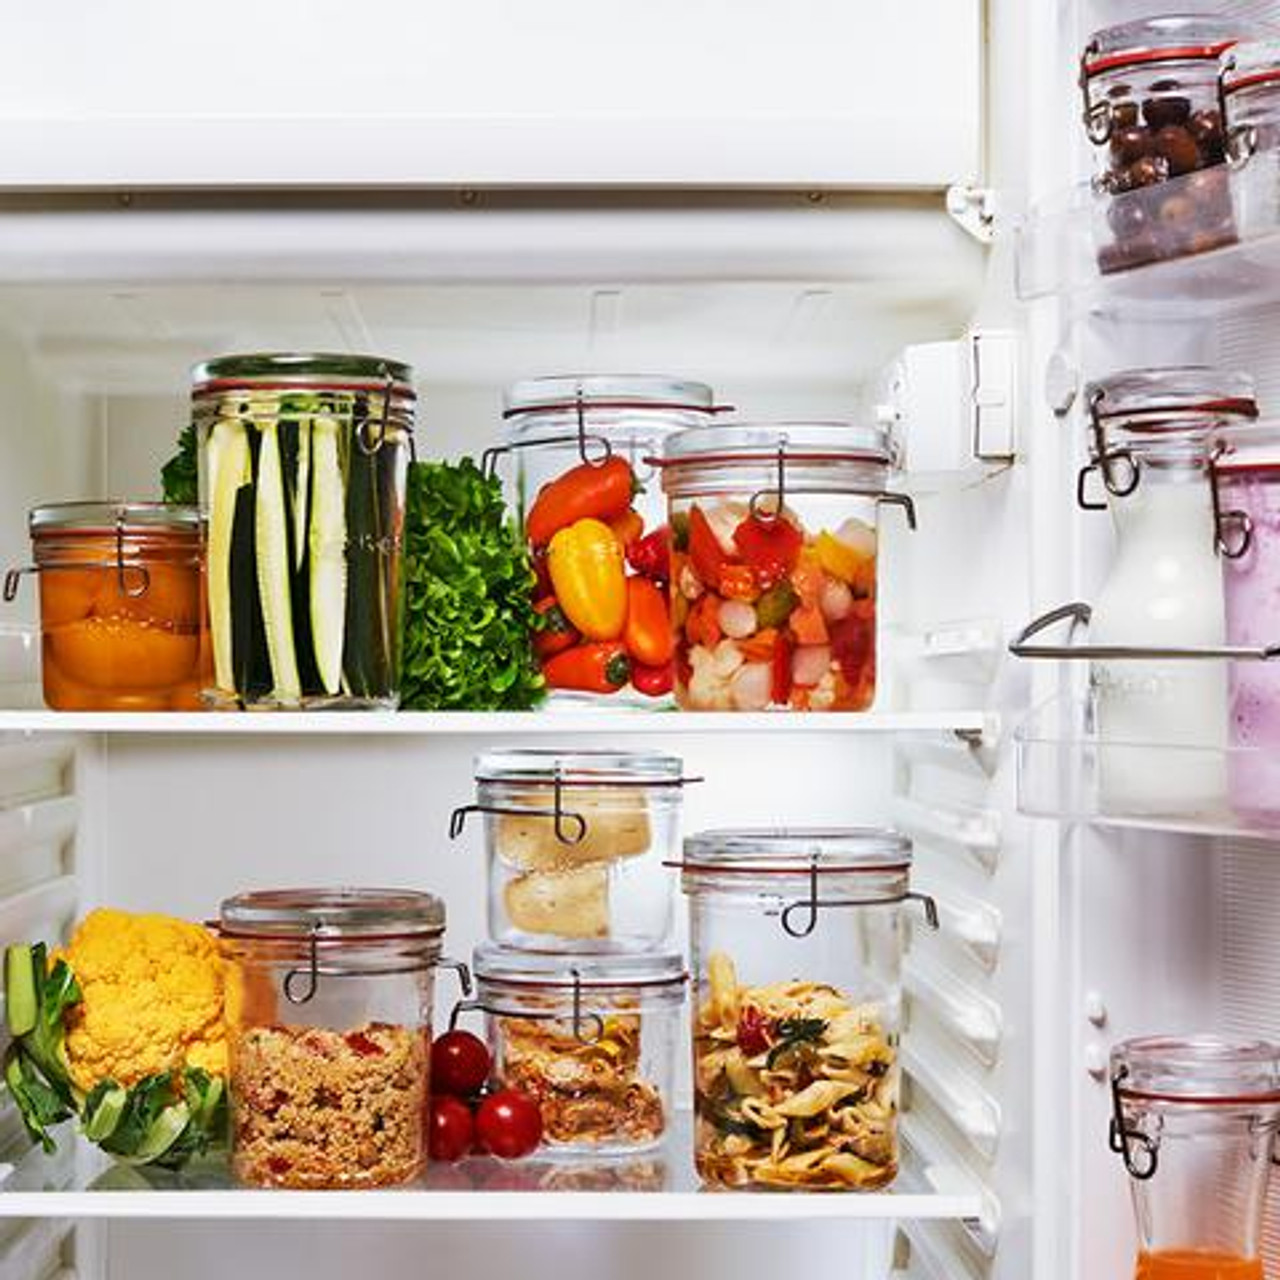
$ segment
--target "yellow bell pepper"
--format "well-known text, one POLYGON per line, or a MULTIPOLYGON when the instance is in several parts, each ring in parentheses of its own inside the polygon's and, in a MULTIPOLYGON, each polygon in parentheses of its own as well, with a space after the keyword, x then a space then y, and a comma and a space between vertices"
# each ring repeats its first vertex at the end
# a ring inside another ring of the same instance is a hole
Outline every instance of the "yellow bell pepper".
POLYGON ((627 613, 627 592, 623 549, 611 529, 595 518, 584 518, 559 531, 552 537, 549 549, 548 565, 556 599, 562 611, 575 628, 591 641, 614 641, 623 634, 627 613))
POLYGON ((859 594, 872 594, 874 590, 876 566, 874 554, 869 555, 843 541, 826 531, 822 531, 817 536, 814 547, 819 563, 827 573, 851 586, 859 594))

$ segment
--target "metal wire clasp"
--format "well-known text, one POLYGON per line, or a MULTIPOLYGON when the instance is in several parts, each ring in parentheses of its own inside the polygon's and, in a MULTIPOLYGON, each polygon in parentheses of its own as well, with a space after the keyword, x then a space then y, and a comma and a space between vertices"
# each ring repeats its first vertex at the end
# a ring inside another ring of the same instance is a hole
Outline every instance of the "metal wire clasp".
POLYGON ((1122 1156, 1126 1170, 1135 1181, 1146 1181, 1153 1177, 1158 1165, 1158 1142, 1141 1131, 1127 1126, 1124 1114, 1120 1086, 1129 1073, 1127 1067, 1121 1065, 1112 1073, 1111 1084, 1113 1111, 1109 1126, 1109 1146, 1113 1152, 1122 1156), (1140 1160, 1134 1154, 1134 1146, 1144 1154, 1140 1160))
POLYGON ((118 594, 129 599, 138 599, 148 592, 150 585, 150 573, 146 566, 127 562, 125 558, 125 511, 121 509, 116 512, 115 529, 115 556, 112 560, 77 561, 12 568, 6 571, 3 583, 2 596, 4 603, 12 603, 17 597, 23 576, 55 571, 66 571, 90 569, 112 569, 116 573, 118 594), (134 575, 132 586, 129 578, 134 575))
POLYGON ((1109 141, 1113 128, 1113 116, 1110 103, 1105 100, 1095 102, 1090 93, 1090 77, 1088 73, 1088 61, 1101 51, 1096 40, 1089 43, 1081 53, 1079 80, 1083 104, 1083 119, 1087 135, 1095 145, 1101 145, 1109 141))
POLYGON ((480 804, 475 803, 455 808, 450 816, 449 831, 450 839, 457 840, 465 828, 467 816, 472 813, 484 813, 520 817, 552 817, 555 836, 562 844, 577 845, 585 839, 588 829, 587 821, 583 814, 565 808, 563 800, 564 783, 561 771, 557 768, 553 776, 553 805, 552 809, 480 804))
MULTIPOLYGON (((776 483, 774 487, 759 490, 752 494, 748 508, 750 517, 763 524, 773 524, 783 516, 787 492, 787 457, 785 444, 780 444, 776 452, 776 483)), ((903 509, 910 531, 917 528, 916 506, 910 495, 870 488, 853 488, 841 486, 831 492, 869 498, 878 504, 895 506, 903 509)), ((810 493, 817 490, 805 489, 810 493)))
MULTIPOLYGON (((581 971, 575 968, 569 971, 573 980, 572 987, 571 1025, 573 1038, 580 1044, 590 1046, 597 1044, 605 1035, 605 1023, 600 1014, 583 1010, 581 971)), ((495 1017, 544 1021, 559 1021, 562 1017, 555 1011, 512 1009, 489 1003, 481 999, 466 999, 455 1003, 450 1015, 448 1026, 451 1031, 455 1029, 460 1016, 466 1012, 483 1012, 495 1017)))
POLYGON ((576 432, 571 435, 558 436, 526 441, 512 442, 487 448, 481 454, 480 469, 485 476, 492 477, 496 472, 498 460, 508 453, 524 448, 576 442, 578 453, 582 463, 595 467, 603 466, 613 456, 613 445, 607 436, 589 433, 587 429, 587 407, 580 387, 576 393, 574 404, 576 419, 576 432), (599 450, 594 456, 588 447, 589 443, 599 446, 599 450))
POLYGON ((810 861, 808 876, 808 892, 806 897, 792 901, 781 912, 780 923, 784 932, 794 938, 805 938, 812 934, 817 924, 819 910, 884 904, 899 901, 919 901, 922 905, 928 927, 934 931, 940 926, 936 903, 931 896, 916 892, 907 892, 895 898, 843 899, 824 899, 820 897, 818 879, 818 860, 814 856, 810 861), (792 917, 795 912, 807 912, 802 924, 796 924, 792 917))
POLYGON ((1105 390, 1099 386, 1090 396, 1088 407, 1091 450, 1091 461, 1079 470, 1077 477, 1076 496, 1078 506, 1084 510, 1106 510, 1106 501, 1094 501, 1088 496, 1087 479, 1094 472, 1100 473, 1107 491, 1117 497, 1127 497, 1135 491, 1140 481, 1139 464, 1128 447, 1109 448, 1098 407, 1105 398, 1105 390), (1117 467, 1118 463, 1124 463, 1124 471, 1117 467))
POLYGON ((292 1005, 303 1005, 309 1003, 314 997, 318 989, 319 973, 319 961, 318 950, 320 938, 326 927, 322 921, 316 921, 311 926, 308 942, 308 963, 306 969, 291 969, 285 975, 282 986, 285 997, 292 1005), (296 989, 296 981, 303 978, 307 981, 306 989, 300 992, 296 989))
POLYGON ((1212 504, 1215 551, 1230 560, 1240 559, 1248 552, 1253 540, 1253 522, 1248 513, 1239 509, 1224 509, 1221 501, 1219 460, 1227 450, 1223 442, 1219 441, 1210 455, 1207 464, 1212 504))

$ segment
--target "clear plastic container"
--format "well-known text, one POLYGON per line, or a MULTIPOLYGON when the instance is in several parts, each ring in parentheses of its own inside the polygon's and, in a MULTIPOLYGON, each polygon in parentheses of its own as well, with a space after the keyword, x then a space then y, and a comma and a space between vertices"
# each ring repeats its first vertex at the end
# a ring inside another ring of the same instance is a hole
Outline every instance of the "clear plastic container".
POLYGON ((375 357, 303 354, 255 354, 220 357, 193 370, 193 415, 198 434, 201 503, 208 516, 208 579, 214 682, 207 699, 217 707, 282 708, 312 707, 391 708, 398 702, 403 587, 401 565, 404 498, 416 400, 409 366, 375 357))
POLYGON ((476 950, 473 965, 477 986, 475 1006, 484 1010, 497 1083, 525 1091, 540 1104, 546 1146, 561 1153, 622 1154, 651 1149, 662 1142, 672 1118, 676 1049, 680 1039, 687 974, 680 954, 578 957, 529 953, 487 944, 476 950))
POLYGON ((9 571, 5 584, 5 600, 14 600, 22 572, 39 573, 43 689, 46 705, 57 710, 134 711, 200 709, 207 645, 203 589, 201 520, 197 508, 163 504, 106 501, 53 504, 34 508, 29 517, 34 569, 9 571))
POLYGON ((802 422, 771 424, 729 424, 690 430, 668 439, 662 468, 673 538, 672 622, 675 634, 677 700, 682 710, 866 710, 874 700, 876 682, 879 505, 887 501, 903 505, 913 526, 915 511, 907 497, 887 492, 887 477, 896 455, 886 431, 843 423, 802 422))
POLYGON ((483 814, 489 883, 488 906, 489 936, 501 944, 532 951, 637 952, 661 947, 671 933, 675 879, 667 865, 677 854, 684 770, 678 757, 649 752, 511 750, 486 753, 476 759, 476 803, 455 811, 451 832, 456 838, 469 811, 483 814))
POLYGON ((1223 112, 1229 162, 1236 171, 1233 180, 1236 216, 1242 238, 1246 239, 1275 232, 1280 226, 1280 39, 1241 42, 1223 54, 1221 72, 1223 112))
MULTIPOLYGON (((1088 388, 1090 461, 1080 479, 1081 505, 1103 507, 1086 493, 1090 472, 1100 475, 1115 525, 1115 549, 1110 571, 1092 607, 1091 643, 1146 648, 1221 648, 1226 637, 1222 571, 1218 555, 1209 466, 1213 430, 1229 423, 1247 422, 1258 415, 1252 380, 1245 375, 1210 368, 1189 366, 1126 371, 1088 388)), ((1219 806, 1226 787, 1221 751, 1227 741, 1227 671, 1223 661, 1162 658, 1158 652, 1146 659, 1093 662, 1091 672, 1096 698, 1098 738, 1107 745, 1099 750, 1099 801, 1103 808, 1127 814, 1195 815, 1219 806), (1144 744, 1209 748, 1179 752, 1177 761, 1153 757, 1144 744)))
POLYGON ((373 1187, 403 1183, 416 1178, 426 1159, 425 1123, 435 967, 465 968, 439 955, 446 920, 443 902, 430 894, 401 890, 357 889, 300 889, 246 892, 222 903, 220 931, 229 965, 227 1006, 232 1112, 232 1166, 237 1179, 250 1185, 301 1188, 373 1187))
POLYGON ((1080 80, 1083 97, 1083 122, 1095 155, 1097 189, 1106 199, 1102 212, 1106 222, 1097 259, 1103 272, 1123 270, 1154 261, 1209 250, 1234 241, 1237 236, 1227 171, 1223 166, 1226 142, 1219 98, 1219 57, 1247 32, 1241 25, 1208 15, 1176 14, 1151 17, 1098 31, 1089 39, 1081 59, 1080 80))
MULTIPOLYGON (((1280 425, 1252 425, 1219 433, 1214 475, 1225 598, 1227 642, 1234 647, 1267 648, 1280 645, 1280 425)), ((1245 820, 1270 825, 1280 824, 1280 661, 1240 661, 1229 664, 1229 746, 1250 749, 1230 756, 1228 794, 1232 810, 1245 820)))
POLYGON ((1134 1039, 1115 1046, 1110 1057, 1114 1108, 1109 1141, 1128 1171, 1139 1240, 1135 1280, 1264 1280, 1259 1250, 1265 1199, 1280 1113, 1280 1048, 1272 1044, 1203 1037, 1134 1039))
POLYGON ((656 376, 594 375, 538 378, 515 383, 505 395, 505 451, 513 455, 509 485, 532 550, 539 581, 537 608, 554 621, 534 639, 553 705, 604 702, 652 708, 670 702, 672 684, 671 641, 667 604, 669 554, 664 505, 650 463, 671 433, 708 421, 716 411, 712 389, 700 383, 656 376))
MULTIPOLYGON (((899 1045, 905 901, 922 896, 910 892, 911 843, 891 830, 853 829, 707 831, 684 841, 683 886, 688 899, 694 985, 692 1019, 696 1165, 703 1180, 712 1185, 777 1189, 874 1190, 891 1184, 898 1170, 899 1045)), ((932 901, 923 898, 930 921, 935 921, 932 901)))

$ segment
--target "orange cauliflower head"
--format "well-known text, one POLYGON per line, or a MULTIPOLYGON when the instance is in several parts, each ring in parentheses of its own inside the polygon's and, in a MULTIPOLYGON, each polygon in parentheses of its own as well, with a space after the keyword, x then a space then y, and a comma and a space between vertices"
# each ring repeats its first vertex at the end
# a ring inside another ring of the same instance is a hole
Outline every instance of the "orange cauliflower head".
POLYGON ((97 909, 82 920, 62 954, 78 980, 84 1000, 69 1013, 66 1045, 71 1075, 78 1088, 87 1091, 106 1078, 128 1087, 150 1075, 190 1065, 224 1077, 228 1066, 224 1017, 225 975, 216 940, 201 926, 161 915, 139 915, 112 909, 97 909))

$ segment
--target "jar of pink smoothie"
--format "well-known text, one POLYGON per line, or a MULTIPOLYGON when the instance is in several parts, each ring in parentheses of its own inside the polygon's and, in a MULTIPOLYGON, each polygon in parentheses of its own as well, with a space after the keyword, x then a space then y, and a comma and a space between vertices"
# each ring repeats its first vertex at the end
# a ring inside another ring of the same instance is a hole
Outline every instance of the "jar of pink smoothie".
MULTIPOLYGON (((1255 425, 1221 432, 1215 465, 1219 549, 1223 568, 1227 640, 1230 645, 1263 648, 1280 644, 1280 425, 1255 425)), ((1233 749, 1229 771, 1229 795, 1232 808, 1241 819, 1270 826, 1280 825, 1280 660, 1270 661, 1236 661, 1229 665, 1229 741, 1233 749)))

